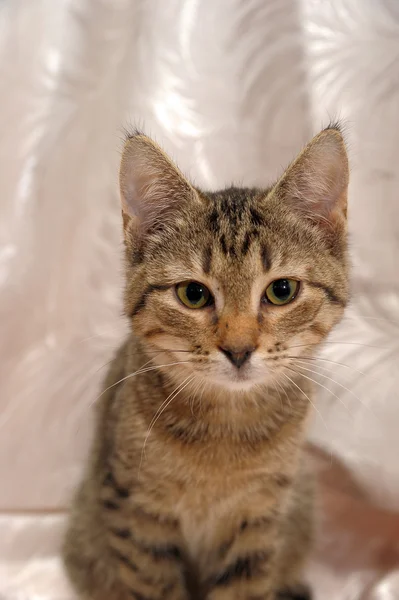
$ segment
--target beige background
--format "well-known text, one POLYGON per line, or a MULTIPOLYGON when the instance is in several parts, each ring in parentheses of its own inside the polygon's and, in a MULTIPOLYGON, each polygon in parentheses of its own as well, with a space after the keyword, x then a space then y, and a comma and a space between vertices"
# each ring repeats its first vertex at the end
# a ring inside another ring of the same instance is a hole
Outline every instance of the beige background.
POLYGON ((91 408, 107 364, 126 327, 121 312, 121 254, 120 221, 116 180, 123 125, 134 123, 145 127, 200 185, 212 188, 229 183, 268 184, 316 131, 336 116, 346 121, 352 168, 350 203, 351 248, 354 262, 352 307, 321 362, 317 406, 310 439, 348 467, 361 490, 355 501, 327 458, 325 465, 323 531, 320 548, 310 570, 321 600, 390 600, 399 598, 399 517, 394 514, 399 505, 399 400, 397 391, 399 347, 399 167, 399 3, 393 0, 126 0, 3 0, 0 4, 0 408, 0 599, 68 600, 72 597, 59 569, 57 550, 69 497, 79 475, 90 437, 91 408))

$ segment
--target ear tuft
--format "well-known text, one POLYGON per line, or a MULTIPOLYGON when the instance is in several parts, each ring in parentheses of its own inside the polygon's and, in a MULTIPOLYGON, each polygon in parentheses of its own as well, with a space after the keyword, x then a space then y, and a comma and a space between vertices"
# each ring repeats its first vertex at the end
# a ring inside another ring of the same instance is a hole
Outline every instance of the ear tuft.
POLYGON ((141 229, 151 227, 159 223, 165 223, 174 211, 196 197, 196 192, 178 169, 156 143, 137 129, 127 134, 122 156, 120 171, 120 188, 123 217, 125 228, 132 218, 137 218, 141 229))
POLYGON ((327 127, 324 128, 323 131, 334 130, 338 132, 343 136, 344 134, 344 128, 342 122, 341 122, 338 120, 331 120, 327 126, 327 127))
POLYGON ((298 157, 286 171, 275 187, 275 192, 296 211, 309 220, 321 226, 326 225, 333 227, 346 221, 347 193, 349 178, 349 171, 347 155, 344 141, 339 124, 330 124, 309 143, 298 157))
POLYGON ((144 131, 143 131, 137 127, 133 127, 129 129, 125 126, 123 129, 124 138, 124 142, 125 144, 131 139, 138 136, 145 136, 144 131))

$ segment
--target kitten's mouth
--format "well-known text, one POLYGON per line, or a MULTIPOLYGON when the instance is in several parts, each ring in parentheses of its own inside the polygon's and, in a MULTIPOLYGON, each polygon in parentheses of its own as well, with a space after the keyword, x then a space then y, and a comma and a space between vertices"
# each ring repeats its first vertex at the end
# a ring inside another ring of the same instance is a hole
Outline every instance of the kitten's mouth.
POLYGON ((235 368, 227 372, 223 372, 212 378, 219 386, 235 391, 240 390, 244 391, 249 390, 255 385, 260 383, 260 379, 255 377, 250 367, 245 366, 240 368, 235 368))

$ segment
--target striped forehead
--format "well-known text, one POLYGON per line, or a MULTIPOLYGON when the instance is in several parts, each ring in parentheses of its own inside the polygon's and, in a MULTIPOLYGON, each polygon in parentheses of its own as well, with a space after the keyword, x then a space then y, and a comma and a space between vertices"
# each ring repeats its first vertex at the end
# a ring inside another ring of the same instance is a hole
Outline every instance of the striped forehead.
POLYGON ((248 256, 253 248, 254 244, 257 245, 261 261, 265 270, 270 268, 268 250, 266 244, 262 244, 261 234, 265 227, 264 217, 257 207, 257 199, 259 195, 258 190, 232 188, 210 195, 212 202, 206 221, 206 225, 212 236, 212 243, 203 249, 202 264, 204 273, 209 274, 219 264, 224 261, 226 268, 229 264, 236 272, 248 262, 248 256))

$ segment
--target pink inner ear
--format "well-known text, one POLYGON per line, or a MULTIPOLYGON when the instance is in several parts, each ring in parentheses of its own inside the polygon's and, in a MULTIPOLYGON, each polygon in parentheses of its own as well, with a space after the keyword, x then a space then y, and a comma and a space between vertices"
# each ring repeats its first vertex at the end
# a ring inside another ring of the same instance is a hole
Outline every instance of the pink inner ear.
POLYGON ((146 228, 158 221, 162 221, 177 208, 195 197, 196 193, 178 169, 155 143, 145 136, 140 135, 130 138, 126 143, 121 162, 120 177, 120 183, 122 210, 132 217, 136 216, 146 228))
POLYGON ((157 169, 151 169, 151 156, 145 156, 148 152, 145 147, 141 148, 142 144, 138 143, 133 143, 133 140, 129 140, 126 145, 122 158, 120 173, 120 184, 122 208, 129 216, 136 216, 143 217, 143 209, 147 199, 149 189, 153 181, 161 180, 161 175, 157 169))
POLYGON ((284 190, 284 194, 296 209, 309 219, 326 223, 334 221, 339 213, 346 215, 346 198, 348 182, 348 164, 346 152, 342 136, 337 130, 327 130, 315 137, 286 172, 281 181, 284 190))

